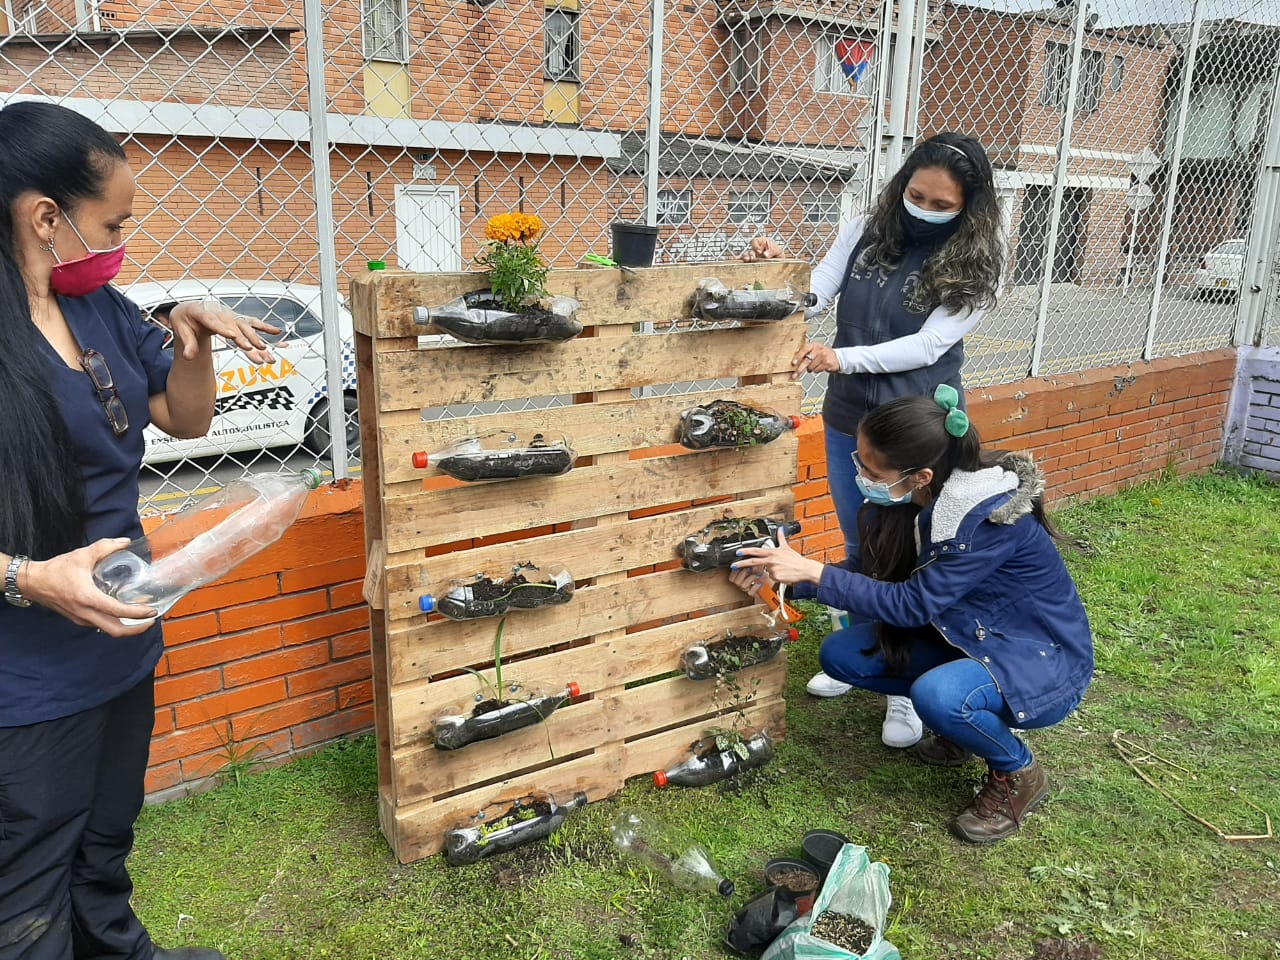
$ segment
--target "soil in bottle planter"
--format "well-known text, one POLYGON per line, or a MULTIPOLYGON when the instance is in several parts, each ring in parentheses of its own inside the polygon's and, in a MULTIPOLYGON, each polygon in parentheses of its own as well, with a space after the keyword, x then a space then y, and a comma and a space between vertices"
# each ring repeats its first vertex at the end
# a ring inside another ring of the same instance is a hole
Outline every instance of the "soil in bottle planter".
POLYGON ((691 748, 692 756, 680 764, 665 771, 656 771, 653 776, 655 787, 662 788, 672 785, 694 787, 704 786, 724 780, 744 770, 761 766, 771 758, 773 750, 771 739, 762 731, 728 749, 718 749, 715 737, 708 737, 694 743, 691 748), (738 752, 737 747, 741 747, 745 756, 738 752))
POLYGON ((816 306, 817 298, 812 294, 798 295, 790 285, 780 289, 763 289, 755 288, 731 289, 717 278, 706 278, 700 281, 693 297, 693 311, 695 316, 710 320, 729 320, 776 321, 784 319, 803 307, 816 306))
POLYGON ((574 592, 574 582, 570 573, 561 566, 548 566, 544 571, 534 564, 526 562, 515 566, 510 577, 499 580, 480 573, 470 582, 452 581, 450 591, 443 596, 425 595, 419 597, 419 608, 423 613, 437 612, 456 621, 504 615, 512 610, 525 610, 569 602, 574 592))
POLYGON ((414 452, 411 463, 418 469, 433 467, 458 480, 477 481, 512 479, 535 476, 552 476, 564 474, 570 470, 576 457, 574 451, 565 438, 549 439, 539 432, 526 440, 509 433, 497 433, 481 437, 471 437, 460 440, 434 453, 414 452))
POLYGON ((570 682, 563 691, 549 695, 536 695, 521 699, 485 699, 475 705, 470 716, 449 715, 436 718, 433 727, 434 744, 437 750, 455 750, 475 742, 495 738, 545 720, 559 707, 580 694, 578 683, 570 682))
POLYGON ((686 538, 678 549, 685 569, 700 572, 730 567, 738 558, 737 551, 742 548, 776 546, 777 531, 781 528, 788 539, 799 533, 801 528, 798 521, 780 521, 765 517, 751 518, 728 518, 712 522, 697 533, 686 538))
POLYGON ((875 929, 858 917, 827 910, 822 913, 811 926, 810 935, 845 950, 857 956, 863 955, 871 946, 875 938, 875 929))
POLYGON ((417 307, 414 311, 415 322, 468 343, 485 344, 512 344, 567 341, 580 334, 584 327, 576 317, 581 304, 570 297, 555 297, 550 301, 549 309, 538 305, 525 306, 518 312, 504 309, 496 297, 485 291, 476 291, 437 307, 417 307))
POLYGON ((456 866, 474 863, 538 839, 543 839, 558 830, 569 814, 587 803, 586 793, 577 793, 568 803, 560 804, 550 794, 536 794, 497 804, 477 814, 473 821, 446 832, 444 850, 447 863, 456 866))
POLYGON ((779 437, 788 430, 796 428, 800 422, 798 418, 728 400, 715 400, 703 406, 693 407, 682 412, 678 430, 678 441, 687 448, 694 449, 747 447, 767 443, 779 437))
POLYGON ((729 631, 721 638, 708 641, 687 648, 681 656, 681 667, 690 680, 708 680, 723 674, 728 674, 772 660, 787 642, 793 642, 798 639, 798 632, 793 628, 778 633, 767 635, 748 635, 738 636, 729 631))

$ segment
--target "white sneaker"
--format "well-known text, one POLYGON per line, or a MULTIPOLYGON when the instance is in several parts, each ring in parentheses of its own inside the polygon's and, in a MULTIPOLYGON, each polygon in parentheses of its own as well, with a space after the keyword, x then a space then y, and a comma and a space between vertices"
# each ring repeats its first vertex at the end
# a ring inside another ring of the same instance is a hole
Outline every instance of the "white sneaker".
POLYGON ((901 696, 886 696, 887 706, 885 719, 882 728, 882 742, 889 747, 903 749, 913 746, 921 739, 923 731, 922 722, 918 716, 909 697, 901 696))
POLYGON ((807 684, 806 688, 809 693, 818 697, 829 698, 841 696, 853 689, 852 685, 837 680, 820 671, 812 677, 807 684))

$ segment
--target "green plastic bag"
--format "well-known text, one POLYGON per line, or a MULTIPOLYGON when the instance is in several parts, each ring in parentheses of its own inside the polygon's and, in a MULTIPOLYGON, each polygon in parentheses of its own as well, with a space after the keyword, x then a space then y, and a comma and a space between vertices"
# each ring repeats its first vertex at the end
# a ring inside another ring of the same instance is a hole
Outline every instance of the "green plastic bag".
POLYGON ((811 912, 795 920, 766 949, 761 960, 900 960, 899 951, 882 936, 891 898, 888 879, 889 867, 881 862, 871 863, 863 846, 845 843, 837 855, 811 912), (810 932, 815 920, 828 910, 858 917, 875 930, 874 939, 865 953, 855 954, 814 937, 810 932))

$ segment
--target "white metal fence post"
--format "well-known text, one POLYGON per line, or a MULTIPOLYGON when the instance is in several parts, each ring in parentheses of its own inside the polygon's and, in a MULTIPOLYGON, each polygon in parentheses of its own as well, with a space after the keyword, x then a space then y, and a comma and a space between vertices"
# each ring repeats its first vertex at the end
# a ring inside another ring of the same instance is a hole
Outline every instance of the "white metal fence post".
POLYGON ((652 24, 650 43, 648 127, 646 161, 646 223, 651 226, 657 225, 659 162, 662 121, 662 101, 665 9, 665 0, 652 0, 651 14, 652 24))
POLYGON ((1077 100, 1084 31, 1089 5, 1087 0, 1077 0, 1073 23, 1073 39, 1063 123, 1058 148, 1054 176, 1051 207, 1042 277, 1040 285, 1035 332, 1029 376, 1038 376, 1043 350, 1051 287, 1056 258, 1056 249, 1060 226, 1064 193, 1067 177, 1074 116, 1077 100))
POLYGON ((1272 83, 1266 139, 1260 163, 1248 245, 1237 306, 1237 320, 1232 341, 1238 345, 1254 344, 1267 346, 1264 320, 1280 291, 1273 288, 1275 262, 1280 246, 1280 50, 1278 48, 1272 83))
POLYGON ((329 157, 330 141, 327 118, 328 98, 325 75, 324 18, 321 0, 303 0, 312 181, 314 191, 321 306, 327 393, 329 399, 328 418, 334 479, 346 479, 349 471, 346 431, 347 418, 343 385, 342 346, 338 322, 339 303, 333 203, 334 191, 329 157))
POLYGON ((1169 171, 1166 184, 1152 294, 1142 359, 1152 360, 1157 319, 1159 314, 1179 177, 1192 83, 1203 18, 1203 0, 1193 0, 1192 19, 1190 35, 1184 57, 1176 124, 1169 171))
POLYGON ((915 5, 911 0, 901 0, 898 9, 897 27, 892 64, 892 85, 890 119, 890 141, 886 163, 886 178, 891 178, 901 165, 904 154, 904 140, 908 123, 908 98, 911 73, 912 45, 914 31, 915 5))

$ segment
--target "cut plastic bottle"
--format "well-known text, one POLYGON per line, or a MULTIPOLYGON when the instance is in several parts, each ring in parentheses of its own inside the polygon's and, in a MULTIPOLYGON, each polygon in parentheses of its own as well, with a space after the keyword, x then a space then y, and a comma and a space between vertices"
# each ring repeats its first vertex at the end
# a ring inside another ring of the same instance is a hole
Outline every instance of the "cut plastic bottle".
POLYGON ((699 282, 693 298, 694 316, 710 320, 728 320, 777 321, 790 316, 802 308, 817 305, 817 296, 811 293, 798 295, 790 283, 779 289, 759 289, 753 288, 731 289, 718 278, 705 278, 699 282))
POLYGON ((767 635, 736 635, 731 631, 726 631, 725 636, 690 646, 681 655, 681 667, 688 679, 697 680, 712 679, 723 674, 728 674, 773 660, 786 644, 798 640, 798 632, 794 628, 767 635))
POLYGON ((780 521, 766 517, 750 518, 730 518, 714 521, 697 533, 686 537, 678 550, 685 569, 702 572, 730 567, 738 558, 737 551, 744 548, 776 546, 779 528, 789 539, 799 533, 802 526, 796 521, 780 521))
POLYGON ((573 298, 560 296, 551 299, 548 306, 531 305, 518 312, 505 309, 489 291, 476 291, 437 307, 417 307, 414 311, 415 322, 468 343, 485 344, 506 344, 566 341, 582 333, 583 325, 576 317, 581 304, 573 298))
POLYGON ((419 596, 419 608, 423 613, 437 612, 453 620, 469 620, 503 615, 512 610, 525 610, 568 602, 573 596, 575 584, 569 571, 558 565, 550 565, 544 568, 528 562, 515 565, 510 576, 504 579, 495 579, 481 572, 471 581, 451 581, 449 591, 441 596, 430 594, 419 596))
POLYGON ((702 846, 691 842, 653 815, 635 810, 622 810, 611 825, 612 839, 620 851, 643 862, 651 869, 681 888, 702 893, 714 893, 726 898, 731 897, 735 888, 733 882, 724 877, 708 852, 702 846))
POLYGON ((670 769, 656 771, 653 776, 655 786, 662 789, 670 785, 690 787, 700 787, 724 780, 744 770, 762 766, 772 757, 773 745, 766 732, 761 731, 751 737, 725 749, 718 748, 716 737, 707 737, 693 744, 690 758, 670 769))
POLYGON ((703 406, 693 407, 682 412, 677 433, 678 441, 688 449, 749 447, 770 442, 800 425, 800 418, 728 400, 715 400, 703 406))
MULTIPOLYGON (((123 602, 148 606, 162 616, 190 591, 219 578, 280 538, 300 513, 309 492, 321 484, 319 471, 309 469, 299 472, 250 475, 230 483, 213 494, 194 501, 167 518, 150 533, 102 559, 94 566, 93 579, 100 590, 123 602)), ((148 620, 124 620, 125 625, 137 625, 148 620)))
POLYGON ((572 812, 586 805, 588 799, 586 793, 578 792, 567 803, 560 803, 551 794, 535 793, 509 801, 501 801, 480 812, 469 822, 446 832, 444 850, 447 863, 453 866, 471 864, 530 842, 546 838, 559 829, 572 812))
POLYGON ((439 750, 454 750, 482 740, 492 739, 547 719, 556 709, 581 694, 577 682, 569 682, 562 691, 548 695, 535 694, 518 699, 512 698, 499 700, 495 697, 478 702, 470 715, 448 715, 435 718, 433 726, 434 746, 439 750))
POLYGON ((552 476, 566 474, 573 466, 575 454, 566 438, 549 439, 540 432, 525 440, 512 433, 495 433, 481 437, 467 437, 431 454, 421 451, 412 454, 412 465, 420 470, 432 467, 458 480, 471 481, 514 479, 533 476, 552 476))

